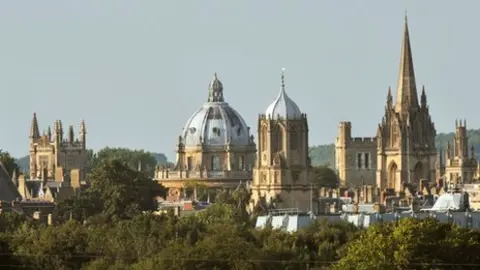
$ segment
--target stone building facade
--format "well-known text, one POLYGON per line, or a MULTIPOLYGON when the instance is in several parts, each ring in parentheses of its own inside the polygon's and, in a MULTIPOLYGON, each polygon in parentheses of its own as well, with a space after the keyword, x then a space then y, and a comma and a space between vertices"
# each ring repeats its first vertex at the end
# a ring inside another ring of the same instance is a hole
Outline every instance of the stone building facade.
POLYGON ((49 126, 47 131, 40 135, 38 120, 35 112, 31 124, 29 140, 30 156, 30 179, 40 179, 44 177, 48 179, 53 179, 62 178, 69 170, 77 169, 79 173, 79 177, 82 182, 85 179, 87 171, 87 158, 86 137, 87 133, 85 123, 82 119, 78 138, 75 138, 75 133, 72 125, 69 126, 68 132, 65 137, 62 122, 58 120, 54 122, 53 132, 49 126), (64 171, 58 177, 58 173, 64 171))
POLYGON ((475 155, 475 150, 473 146, 469 147, 468 141, 466 120, 464 121, 456 121, 455 135, 452 143, 448 142, 446 151, 445 152, 445 166, 444 170, 445 182, 454 184, 454 185, 462 183, 469 184, 478 178, 478 166, 479 164, 475 155))
POLYGON ((169 199, 177 200, 184 196, 185 189, 188 185, 193 184, 211 188, 236 188, 240 182, 250 182, 252 178, 252 172, 256 151, 256 145, 248 127, 241 115, 226 102, 224 98, 223 86, 216 73, 209 86, 207 102, 189 118, 178 140, 176 148, 176 162, 174 168, 157 167, 154 178, 161 184, 169 189, 169 199))
POLYGON ((78 138, 76 139, 73 126, 69 127, 67 136, 64 136, 64 132, 62 122, 58 120, 54 122, 53 132, 50 127, 40 135, 38 120, 36 114, 34 113, 30 129, 29 141, 30 155, 30 173, 29 177, 21 173, 18 175, 14 172, 12 179, 23 201, 38 201, 59 202, 71 196, 86 184, 86 176, 88 172, 87 163, 88 154, 86 146, 86 134, 87 134, 85 122, 82 120, 80 124, 80 130, 78 138))
POLYGON ((335 143, 336 166, 341 184, 347 186, 357 186, 367 184, 372 184, 381 189, 392 189, 397 192, 401 191, 405 183, 409 183, 419 186, 423 183, 435 181, 437 152, 435 145, 436 130, 430 116, 427 101, 427 96, 423 86, 419 102, 415 77, 411 46, 407 19, 405 18, 398 82, 395 103, 390 88, 388 90, 384 116, 377 129, 376 136, 369 138, 355 138, 351 136, 352 126, 350 122, 341 122, 339 126, 339 133, 335 143))
POLYGON ((259 145, 256 162, 253 172, 253 182, 251 186, 253 207, 257 204, 272 204, 277 208, 297 208, 304 211, 310 210, 311 200, 310 196, 312 171, 311 162, 308 156, 308 123, 306 114, 302 113, 299 108, 286 92, 283 73, 280 93, 264 114, 260 115, 258 121, 258 139, 259 145))

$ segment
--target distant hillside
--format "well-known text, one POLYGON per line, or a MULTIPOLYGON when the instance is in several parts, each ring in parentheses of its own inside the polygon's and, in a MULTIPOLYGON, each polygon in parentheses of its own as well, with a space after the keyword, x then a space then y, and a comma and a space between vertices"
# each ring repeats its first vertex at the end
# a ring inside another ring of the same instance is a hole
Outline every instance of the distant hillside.
MULTIPOLYGON (((16 158, 16 162, 19 167, 21 172, 29 173, 29 157, 28 155, 17 159, 16 158)), ((157 164, 162 165, 169 163, 165 154, 161 153, 151 153, 157 161, 157 164)))
MULTIPOLYGON (((323 165, 334 166, 334 144, 329 144, 327 145, 321 145, 310 147, 309 152, 310 157, 312 161, 312 165, 323 165)), ((478 159, 480 156, 480 129, 474 129, 467 132, 469 140, 469 144, 475 146, 476 155, 478 159)), ((453 132, 449 133, 438 133, 435 142, 437 149, 442 149, 446 148, 447 143, 452 141, 454 134, 453 132)))

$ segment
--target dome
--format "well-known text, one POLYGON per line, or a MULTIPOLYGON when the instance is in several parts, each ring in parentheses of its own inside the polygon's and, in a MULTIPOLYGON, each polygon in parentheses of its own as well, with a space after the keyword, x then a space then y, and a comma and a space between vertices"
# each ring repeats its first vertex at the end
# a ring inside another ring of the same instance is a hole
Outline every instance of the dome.
POLYGON ((295 102, 288 96, 285 90, 284 75, 284 71, 282 71, 281 79, 282 83, 280 92, 277 97, 268 107, 266 111, 265 115, 270 118, 275 118, 279 117, 285 119, 302 119, 302 114, 299 108, 295 102))
POLYGON ((209 146, 224 146, 230 143, 233 145, 248 145, 250 137, 249 129, 241 115, 226 102, 224 101, 223 92, 223 86, 216 74, 210 84, 208 101, 190 117, 184 127, 182 134, 183 141, 186 147, 193 147, 198 145, 203 141, 204 145, 209 146))

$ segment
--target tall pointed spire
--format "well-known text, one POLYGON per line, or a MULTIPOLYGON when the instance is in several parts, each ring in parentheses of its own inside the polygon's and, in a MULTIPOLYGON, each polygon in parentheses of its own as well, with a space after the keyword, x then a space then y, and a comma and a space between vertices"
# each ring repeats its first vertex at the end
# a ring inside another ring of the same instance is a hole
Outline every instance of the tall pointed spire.
POLYGON ((39 126, 38 127, 38 122, 37 117, 35 112, 33 115, 32 123, 31 121, 30 136, 28 137, 35 139, 40 137, 39 126))
POLYGON ((404 29, 400 62, 397 93, 396 102, 395 108, 397 112, 406 111, 410 109, 418 107, 418 98, 415 79, 414 68, 411 47, 409 35, 407 15, 405 13, 405 18, 404 29))

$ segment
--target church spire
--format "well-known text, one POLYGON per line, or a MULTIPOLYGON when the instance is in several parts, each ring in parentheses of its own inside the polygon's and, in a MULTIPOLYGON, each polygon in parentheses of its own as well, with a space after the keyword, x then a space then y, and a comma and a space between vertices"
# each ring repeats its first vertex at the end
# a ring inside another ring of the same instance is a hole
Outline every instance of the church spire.
POLYGON ((38 122, 37 117, 35 112, 33 115, 33 118, 31 123, 30 134, 30 138, 31 138, 35 139, 40 137, 39 126, 38 127, 38 122))
POLYGON ((399 72, 397 91, 396 103, 395 108, 397 112, 406 111, 410 109, 418 107, 418 99, 415 78, 413 61, 408 27, 407 15, 405 13, 405 20, 400 63, 399 72))

